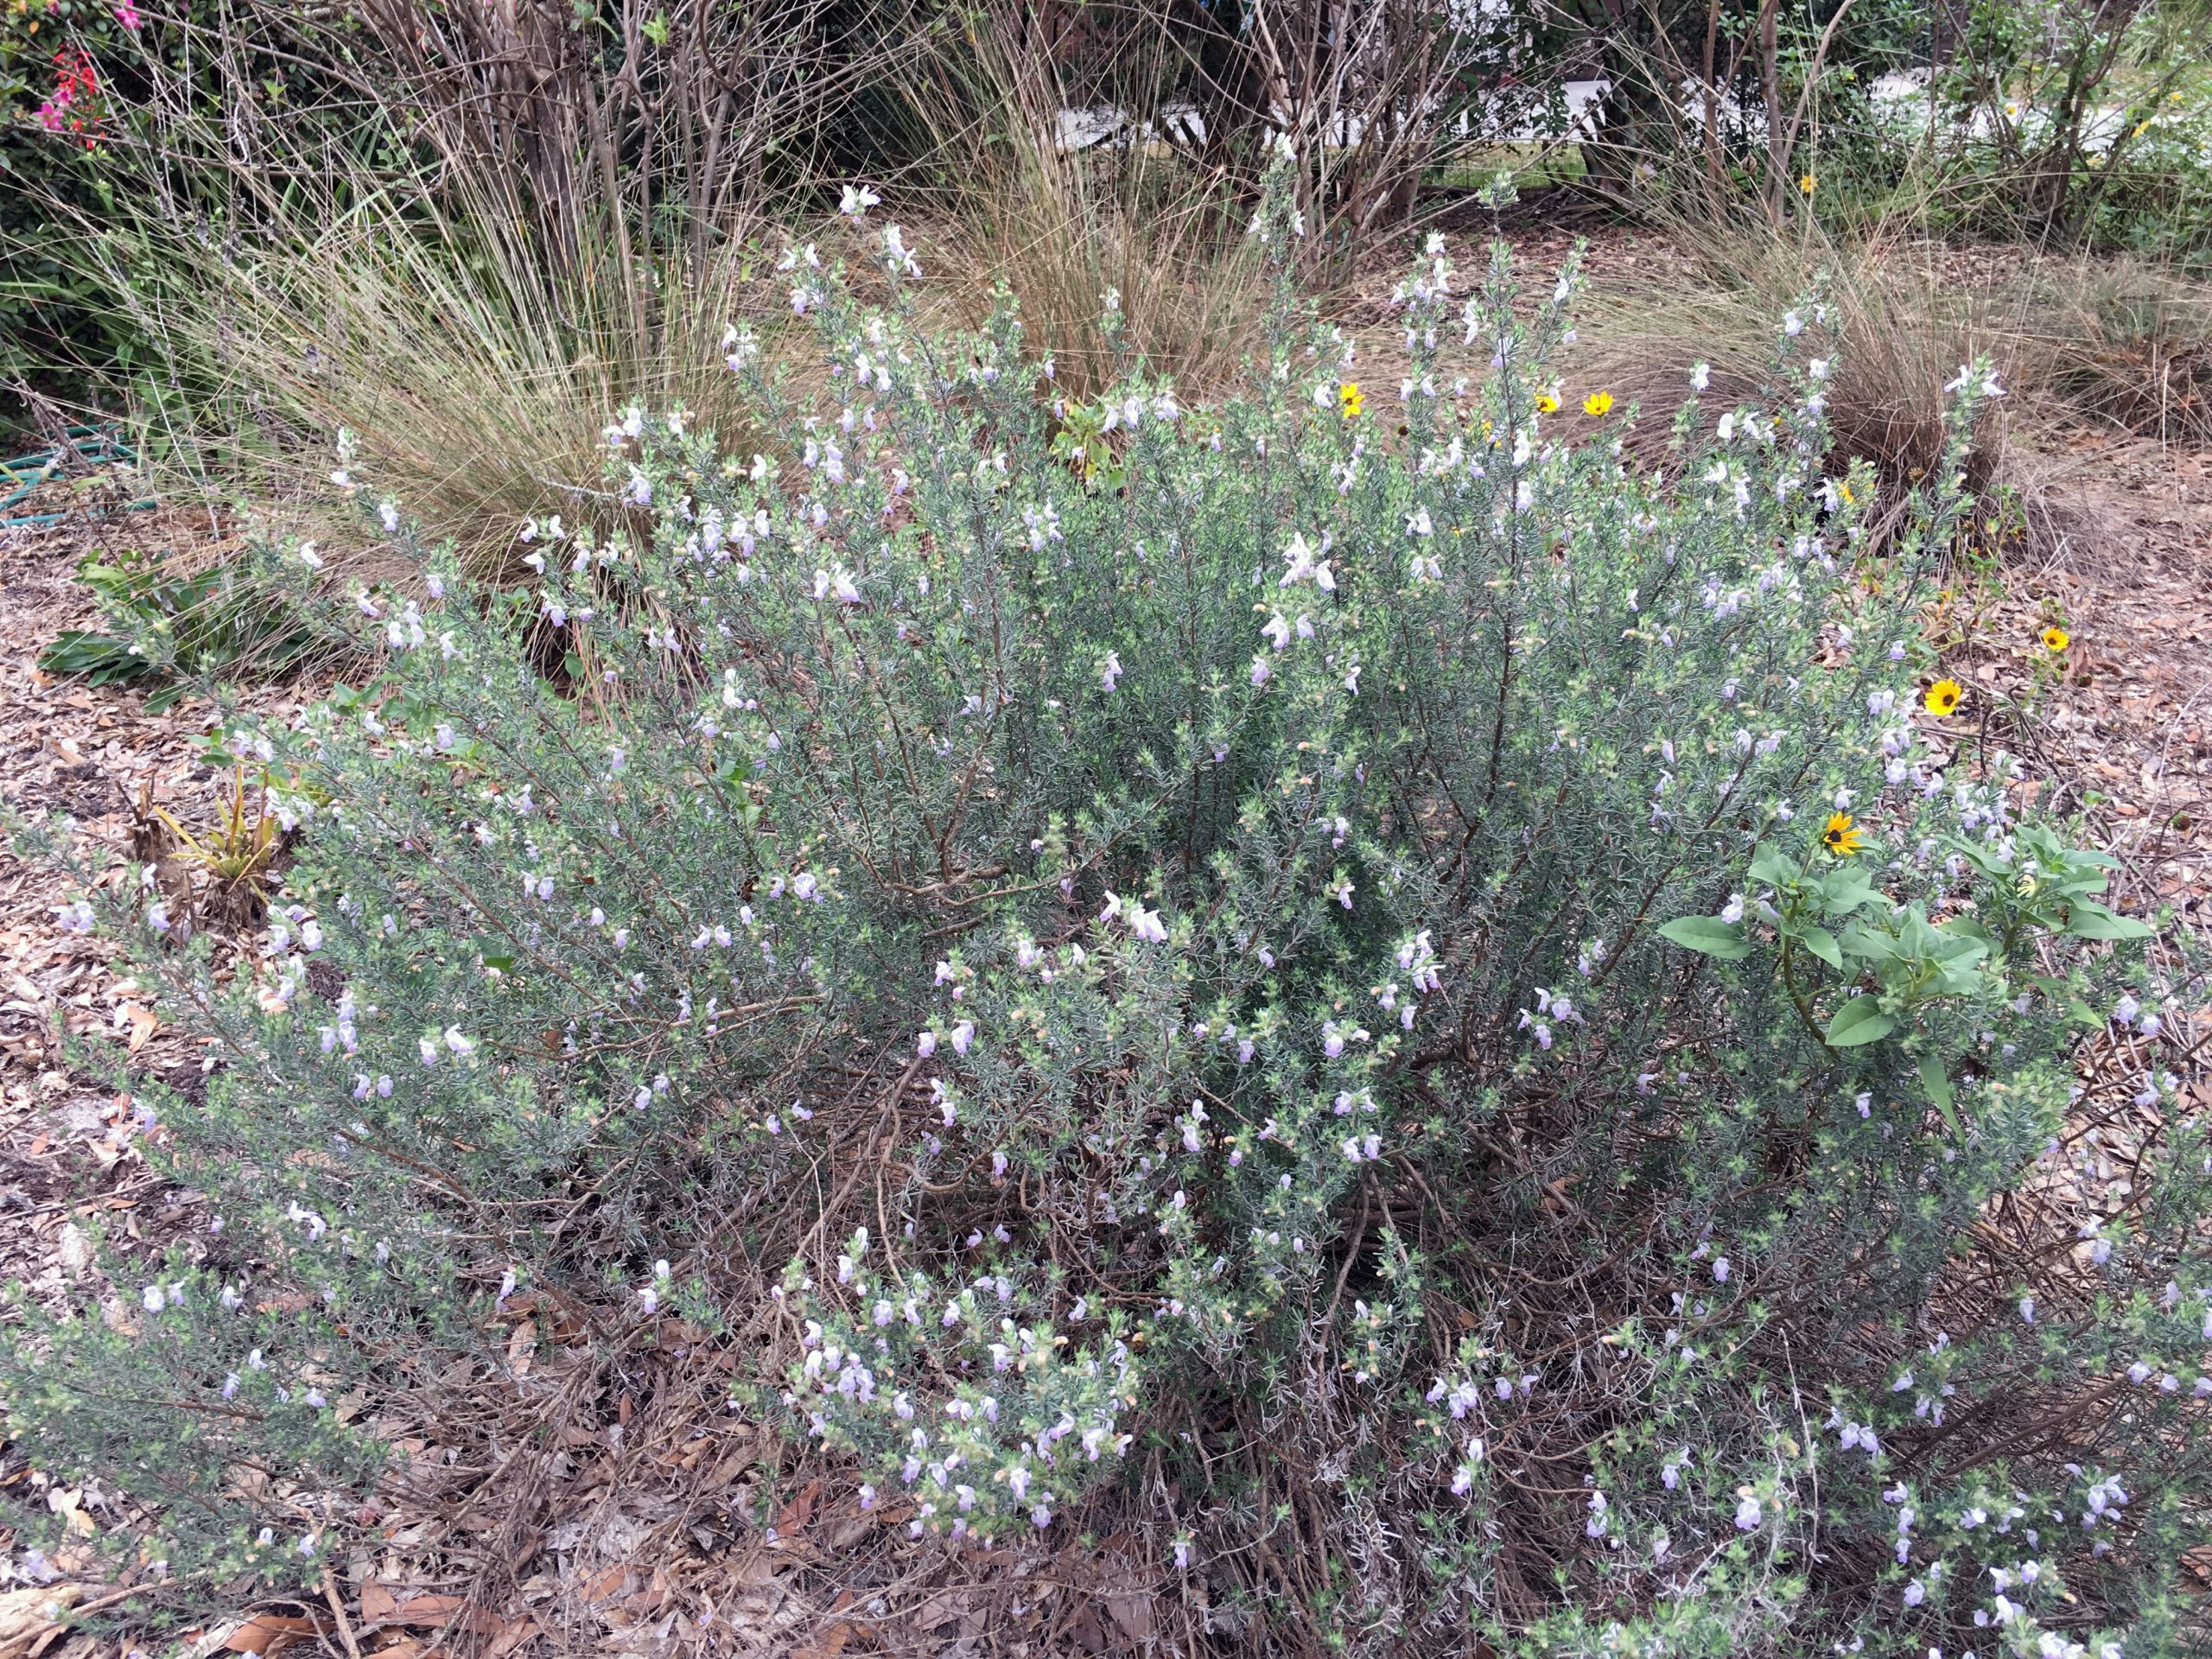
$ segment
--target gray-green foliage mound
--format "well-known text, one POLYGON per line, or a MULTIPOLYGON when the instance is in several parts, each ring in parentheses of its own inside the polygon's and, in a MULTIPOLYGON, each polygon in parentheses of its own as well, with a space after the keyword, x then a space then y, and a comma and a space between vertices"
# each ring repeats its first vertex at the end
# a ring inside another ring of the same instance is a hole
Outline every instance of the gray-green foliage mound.
MULTIPOLYGON (((303 836, 260 952, 232 976, 139 887, 104 901, 219 1060, 203 1104, 167 1103, 165 1159, 223 1217, 202 1262, 178 1254, 124 1322, 29 1323, 3 1380, 18 1440, 156 1507, 151 1548, 180 1573, 313 1573, 376 1478, 372 1404, 460 1356, 503 1365, 492 1305, 530 1287, 580 1312, 593 1344, 640 1349, 666 1316, 734 1351, 734 1397, 814 1437, 828 1465, 921 1532, 1052 1545, 1111 1515, 1205 1586, 1224 1633, 1310 1622, 1359 1650, 1466 1650, 1473 1630, 1545 1652, 2178 1652, 2169 1577, 2200 1521, 2204 1137, 2174 1116, 2108 1224, 2085 1188, 2050 1197, 2082 1034, 2159 1017, 2133 924, 2098 904, 2107 863, 2018 814, 2003 763, 1945 762, 1916 724, 1926 671, 1915 623, 1956 498, 1932 492, 1902 550, 1878 563, 1859 547, 1868 479, 1825 472, 1821 306, 1783 320, 1764 404, 1681 408, 1659 471, 1623 462, 1624 410, 1554 381, 1576 275, 1522 305, 1501 251, 1470 291, 1439 242, 1401 292, 1411 378, 1363 387, 1350 353, 1280 319, 1244 398, 1197 410, 1133 361, 1103 402, 1066 406, 1006 304, 975 338, 930 333, 906 301, 914 261, 893 226, 873 242, 899 297, 865 310, 809 248, 786 259, 791 302, 820 327, 827 396, 791 391, 741 328, 728 348, 783 455, 730 455, 674 410, 627 414, 592 510, 524 529, 529 583, 479 589, 384 509, 421 582, 345 597, 385 671, 285 728, 232 729, 303 836), (2004 1197, 2032 1186, 2081 1235, 2019 1243, 2004 1197)), ((1955 387, 1952 468, 1991 381, 1969 366, 1955 387)))

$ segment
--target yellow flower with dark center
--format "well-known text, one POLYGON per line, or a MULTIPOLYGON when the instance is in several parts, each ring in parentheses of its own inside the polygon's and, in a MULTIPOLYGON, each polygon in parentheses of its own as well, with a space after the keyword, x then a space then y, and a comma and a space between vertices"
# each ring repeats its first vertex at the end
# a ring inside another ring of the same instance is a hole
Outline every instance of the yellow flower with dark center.
POLYGON ((1547 416, 1555 413, 1560 406, 1558 397, 1553 392, 1546 391, 1538 395, 1535 400, 1535 407, 1539 414, 1547 416))
POLYGON ((2045 627, 2041 632, 2040 639, 2044 646, 2054 653, 2065 651, 2070 644, 2070 635, 2062 627, 2053 625, 2045 627))
POLYGON ((1347 382, 1341 385, 1338 391, 1338 406, 1343 419, 1350 421, 1358 418, 1363 409, 1363 393, 1356 383, 1347 382))
POLYGON ((1947 677, 1937 681, 1928 689, 1924 699, 1924 706, 1929 714, 1941 717, 1948 715, 1955 710, 1964 696, 1964 689, 1955 681, 1947 677))
POLYGON ((1582 406, 1585 414, 1594 418, 1602 417, 1610 412, 1615 402, 1610 391, 1600 390, 1586 398, 1582 406))
POLYGON ((1827 851, 1839 857, 1851 856, 1860 851, 1866 842, 1863 832, 1854 827, 1854 822, 1850 815, 1837 810, 1830 815, 1821 832, 1821 842, 1827 851))

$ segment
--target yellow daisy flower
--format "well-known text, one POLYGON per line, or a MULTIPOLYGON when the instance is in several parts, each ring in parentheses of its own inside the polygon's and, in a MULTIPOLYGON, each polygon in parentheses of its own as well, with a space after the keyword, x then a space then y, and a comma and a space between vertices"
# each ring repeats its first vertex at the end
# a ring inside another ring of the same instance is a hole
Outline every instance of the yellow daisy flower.
POLYGON ((1964 689, 1955 681, 1947 677, 1937 681, 1928 689, 1924 699, 1924 706, 1929 714, 1941 717, 1948 715, 1955 710, 1964 696, 1964 689))
POLYGON ((1612 395, 1608 391, 1599 391, 1585 398, 1582 407, 1585 414, 1594 418, 1602 417, 1610 412, 1614 404, 1612 395))
POLYGON ((1827 851, 1839 857, 1851 856, 1860 851, 1866 842, 1863 832, 1854 827, 1854 821, 1850 815, 1837 810, 1829 816, 1822 830, 1821 840, 1827 851))
POLYGON ((1808 198, 1813 195, 1816 188, 1815 175, 1809 172, 1802 175, 1799 182, 1799 188, 1802 194, 1808 198))
POLYGON ((1338 392, 1338 404, 1341 416, 1346 422, 1358 418, 1363 409, 1363 393, 1356 383, 1346 382, 1340 385, 1338 392))
POLYGON ((1555 413, 1560 406, 1558 397, 1551 392, 1546 391, 1538 395, 1535 400, 1535 407, 1539 414, 1548 416, 1555 413))
POLYGON ((2055 652, 2064 652, 2070 644, 2070 635, 2062 627, 2053 625, 2044 628, 2040 634, 2041 641, 2048 650, 2055 652))

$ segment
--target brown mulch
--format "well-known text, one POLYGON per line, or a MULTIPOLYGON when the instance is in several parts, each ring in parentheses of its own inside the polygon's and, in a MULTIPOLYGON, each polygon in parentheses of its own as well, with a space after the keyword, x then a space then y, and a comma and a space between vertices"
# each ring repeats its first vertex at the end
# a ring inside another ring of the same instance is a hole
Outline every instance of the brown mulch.
MULTIPOLYGON (((143 1127, 133 1099, 70 1066, 62 1039, 111 1039, 136 1067, 190 1095, 200 1078, 200 1051, 162 1026, 105 943, 60 930, 54 909, 73 895, 65 872, 23 862, 0 849, 0 1271, 43 1300, 62 1296, 88 1261, 82 1224, 98 1212, 123 1246, 158 1250, 184 1219, 188 1205, 149 1173, 137 1143, 143 1127)), ((211 539, 206 516, 160 512, 114 520, 85 519, 9 533, 0 543, 0 785, 9 805, 33 819, 67 815, 81 846, 118 849, 126 844, 141 795, 193 823, 210 818, 225 779, 197 759, 212 715, 205 700, 186 697, 160 714, 147 711, 148 688, 94 688, 41 672, 35 658, 60 631, 99 626, 74 569, 86 554, 119 545, 186 550, 211 539)), ((285 701, 282 687, 248 694, 264 706, 285 701)))
POLYGON ((2114 889, 2131 909, 2169 905, 2201 936, 2212 932, 2212 454, 2162 446, 2129 435, 2074 429, 2042 434, 2031 463, 2040 494, 2058 509, 2063 530, 2044 556, 2005 573, 2002 594, 1948 660, 1971 692, 2039 705, 2014 728, 2013 742, 2033 774, 2050 779, 2060 810, 2086 813, 2091 840, 2123 861, 2114 889), (2031 690, 2050 666, 2037 636, 2050 620, 2071 633, 2061 681, 2037 699, 2031 690))
MULTIPOLYGON (((1189 1611, 1152 1592, 1150 1565, 1119 1559, 1114 1543, 1050 1561, 1007 1553, 957 1562, 961 1581, 925 1574, 889 1515, 863 1515, 849 1495, 781 1489, 779 1447, 744 1424, 659 1416, 627 1397, 580 1416, 551 1524, 496 1611, 470 1598, 486 1535, 438 1512, 433 1480, 418 1506, 383 1516, 379 1546, 358 1551, 318 1599, 254 1602, 197 1633, 191 1652, 319 1652, 411 1659, 444 1643, 487 1654, 687 1650, 817 1655, 1030 1643, 1032 1652, 1116 1651, 1159 1643, 1189 1611), (726 1490, 725 1506, 773 1517, 773 1533, 696 1512, 701 1479, 726 1490), (849 1587, 826 1591, 830 1567, 849 1587)), ((1946 668, 1970 688, 1968 706, 1949 724, 1962 748, 1987 728, 2028 762, 2028 787, 2121 859, 2116 899, 2131 911, 2167 905, 2200 937, 2212 936, 2212 455, 2038 416, 2013 433, 2058 533, 1986 580, 1965 572, 1936 626, 1950 641, 1946 668), (2073 635, 2063 661, 2053 660, 2036 636, 2054 620, 2073 635)), ((105 1043, 189 1096, 201 1072, 199 1050, 159 1023, 105 945, 57 928, 67 880, 0 850, 0 1273, 54 1306, 98 1289, 86 1227, 97 1216, 124 1249, 153 1255, 205 1228, 194 1196, 168 1186, 146 1166, 137 1103, 69 1063, 56 1031, 105 1043)), ((120 854, 142 793, 190 826, 211 821, 231 781, 197 759, 213 711, 197 698, 149 713, 143 688, 92 688, 39 671, 35 656, 61 630, 97 625, 73 569, 88 552, 123 544, 190 551, 224 534, 202 514, 163 512, 5 533, 0 547, 0 794, 17 810, 71 814, 85 845, 120 854)), ((67 1583, 40 1592, 0 1588, 0 1656, 105 1656, 115 1645, 54 1624, 48 1603, 110 1593, 67 1583)), ((508 1306, 515 1352, 534 1351, 550 1386, 568 1363, 553 1319, 518 1297, 508 1306)), ((1656 281, 1669 257, 1656 240, 1620 233, 1607 245, 1608 268, 1656 281)), ((1531 266, 1556 263, 1575 231, 1510 225, 1531 266)), ((43 1486, 20 1452, 0 1459, 0 1491, 34 1499, 43 1486)), ((318 689, 295 682, 249 689, 249 704, 286 713, 318 689)), ((402 1443, 412 1470, 435 1471, 440 1448, 421 1434, 402 1443)), ((1363 285, 1345 303, 1355 327, 1381 321, 1363 285)))

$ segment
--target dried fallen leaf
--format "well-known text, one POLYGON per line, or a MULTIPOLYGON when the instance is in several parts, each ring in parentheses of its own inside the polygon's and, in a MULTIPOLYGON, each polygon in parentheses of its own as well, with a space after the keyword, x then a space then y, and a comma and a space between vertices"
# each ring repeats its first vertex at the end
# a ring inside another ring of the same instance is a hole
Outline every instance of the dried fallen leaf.
POLYGON ((48 1488, 46 1497, 48 1510, 63 1517, 65 1529, 71 1537, 96 1535, 98 1529, 91 1516, 80 1507, 80 1493, 79 1490, 56 1486, 48 1488))
POLYGON ((1105 1599, 1105 1608, 1110 1618, 1131 1641, 1142 1643, 1149 1639, 1154 1629, 1154 1610, 1152 1596, 1142 1592, 1130 1591, 1109 1594, 1105 1599))
POLYGON ((788 1535, 804 1528, 811 1517, 815 1504, 822 1492, 823 1482, 817 1478, 779 1510, 775 1523, 779 1534, 788 1535))
POLYGON ((935 1632, 945 1625, 957 1623, 964 1626, 971 1615, 972 1601, 966 1592, 957 1587, 948 1587, 931 1595, 914 1614, 914 1624, 924 1631, 935 1632))
POLYGON ((596 1606, 620 1600, 635 1585, 629 1568, 618 1565, 606 1569, 585 1580, 580 1591, 585 1600, 596 1606))
POLYGON ((2212 1586, 2212 1548, 2200 1545, 2184 1552, 2181 1557, 2181 1563, 2189 1573, 2199 1582, 2190 1587, 2190 1593, 2202 1593, 2205 1586, 2212 1586))
MULTIPOLYGON (((455 1620, 466 1605, 466 1597, 437 1593, 400 1594, 404 1586, 391 1586, 373 1582, 363 1586, 361 1606, 363 1620, 369 1624, 402 1624, 423 1628, 438 1628, 455 1620)), ((478 1609, 460 1620, 464 1628, 477 1635, 490 1635, 504 1629, 504 1620, 478 1609)))
POLYGON ((791 1651, 790 1659, 836 1659, 856 1634, 855 1628, 849 1621, 839 1619, 816 1635, 808 1643, 795 1647, 791 1651))
POLYGON ((296 1642, 319 1636, 321 1626, 312 1618, 265 1612, 253 1614, 231 1631, 218 1650, 262 1656, 276 1652, 296 1642))
POLYGON ((83 1586, 71 1582, 49 1586, 32 1586, 0 1593, 0 1659, 25 1659, 34 1646, 43 1648, 61 1628, 60 1615, 80 1597, 83 1586))

